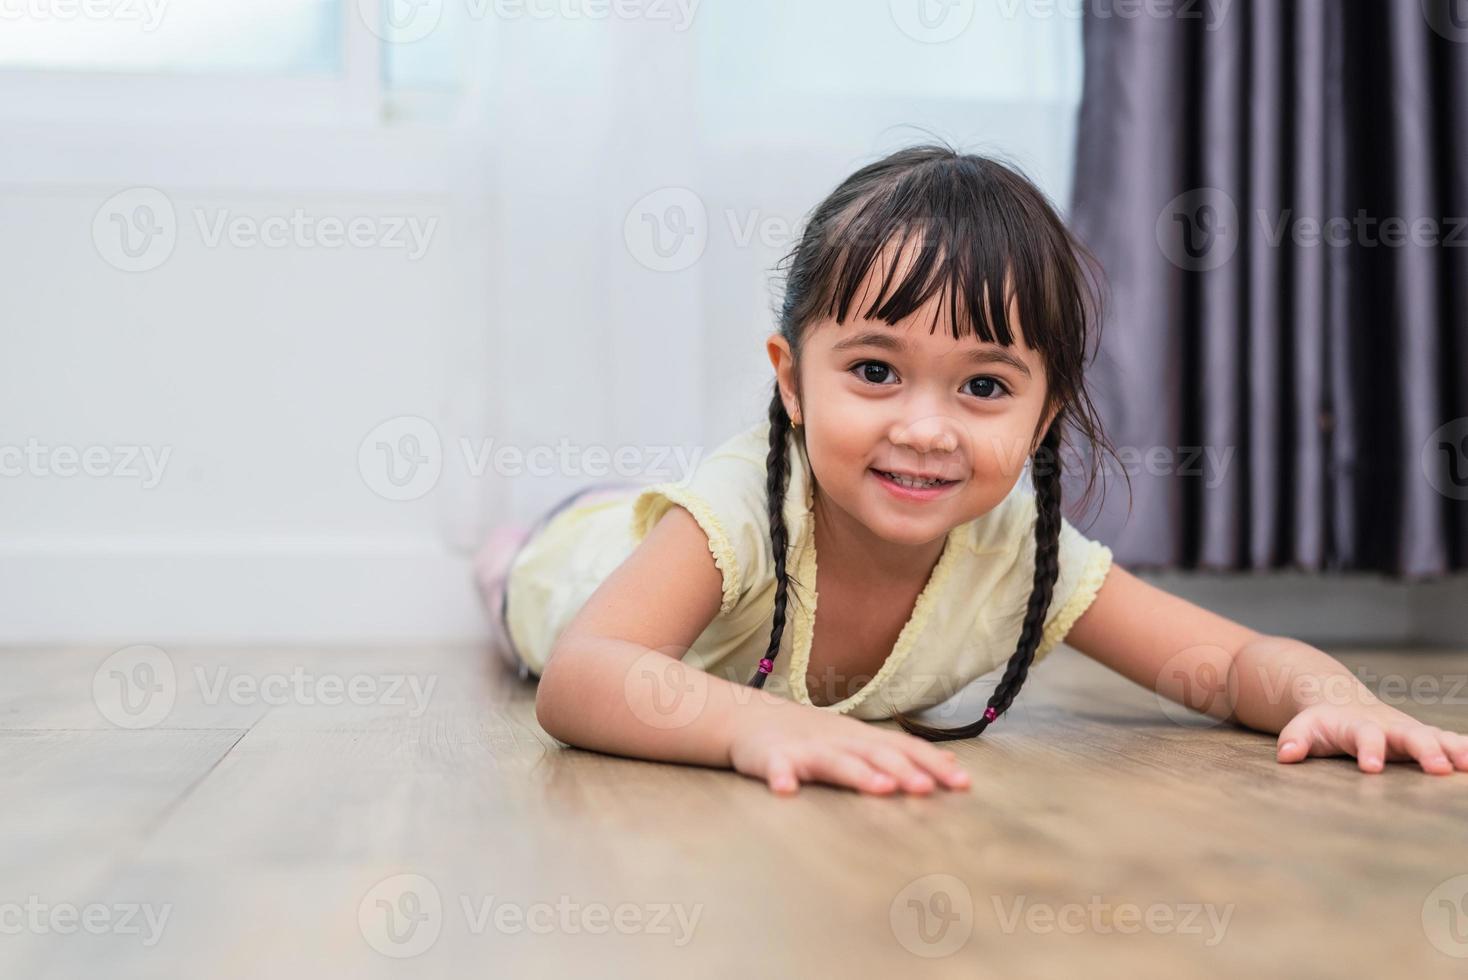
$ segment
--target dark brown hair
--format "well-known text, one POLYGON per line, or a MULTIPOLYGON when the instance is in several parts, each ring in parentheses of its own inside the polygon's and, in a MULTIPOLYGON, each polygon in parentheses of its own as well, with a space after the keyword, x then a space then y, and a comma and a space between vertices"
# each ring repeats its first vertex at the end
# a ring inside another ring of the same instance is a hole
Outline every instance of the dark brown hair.
MULTIPOLYGON (((1015 344, 1006 309, 1015 303, 1027 343, 1044 359, 1048 383, 1042 419, 1055 409, 1053 424, 1038 438, 1031 464, 1037 510, 1033 585, 1016 648, 982 718, 954 729, 931 728, 895 712, 893 717, 905 731, 934 741, 976 736, 1009 707, 1025 680, 1040 640, 1058 574, 1061 521, 1061 450, 1067 428, 1081 435, 1089 463, 1084 499, 1089 499, 1101 469, 1098 450, 1114 454, 1086 389, 1083 369, 1100 329, 1104 287, 1097 262, 1068 229, 1043 194, 1016 169, 997 160, 959 152, 946 145, 926 144, 899 150, 854 172, 812 211, 794 248, 781 260, 786 282, 777 315, 780 333, 791 347, 798 381, 802 337, 810 324, 831 316, 844 325, 856 292, 874 263, 895 241, 898 255, 913 241, 917 256, 894 287, 895 260, 870 306, 859 315, 895 324, 923 306, 936 290, 946 289, 954 339, 969 331, 985 343, 1015 344)), ((770 426, 766 492, 776 578, 773 624, 766 659, 777 658, 786 621, 788 536, 782 507, 789 480, 786 443, 793 429, 776 381, 769 409, 770 426)), ((748 684, 762 688, 767 674, 759 671, 748 684)))

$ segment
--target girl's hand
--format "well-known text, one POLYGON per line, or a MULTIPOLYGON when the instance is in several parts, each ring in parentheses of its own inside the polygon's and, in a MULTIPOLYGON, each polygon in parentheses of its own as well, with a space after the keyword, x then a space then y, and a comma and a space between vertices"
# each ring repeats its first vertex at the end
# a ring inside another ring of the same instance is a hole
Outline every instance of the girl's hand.
POLYGON ((1360 705, 1316 704, 1303 710, 1287 723, 1278 736, 1277 758, 1280 763, 1298 763, 1308 756, 1354 755, 1362 772, 1381 772, 1385 761, 1417 760, 1424 771, 1434 774, 1451 774, 1455 769, 1468 771, 1468 735, 1431 727, 1394 708, 1384 704, 1360 705))
POLYGON ((765 710, 745 712, 730 743, 730 763, 737 772, 766 781, 773 793, 788 795, 796 792, 801 782, 824 782, 882 796, 897 789, 924 796, 938 786, 965 791, 970 785, 969 775, 957 762, 955 754, 918 737, 873 726, 860 720, 792 702, 765 710))

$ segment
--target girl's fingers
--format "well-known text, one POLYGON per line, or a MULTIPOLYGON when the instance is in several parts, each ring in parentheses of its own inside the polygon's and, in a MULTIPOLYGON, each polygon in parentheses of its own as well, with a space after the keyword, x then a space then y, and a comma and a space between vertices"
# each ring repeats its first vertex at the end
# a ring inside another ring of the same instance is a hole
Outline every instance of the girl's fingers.
POLYGON ((875 766, 893 776, 906 792, 924 794, 932 791, 936 784, 932 776, 918 768, 910 759, 894 748, 879 743, 868 742, 853 745, 852 750, 861 755, 875 766))
POLYGON ((1386 737, 1381 727, 1371 722, 1362 722, 1354 727, 1354 746, 1359 768, 1364 772, 1380 772, 1384 767, 1386 744, 1386 737))
POLYGON ((1468 736, 1453 732, 1444 731, 1439 734, 1439 741, 1444 751, 1458 770, 1468 771, 1468 736))
POLYGON ((1425 772, 1437 774, 1452 772, 1452 766, 1442 752, 1437 739, 1435 730, 1426 726, 1419 725, 1409 728, 1394 728, 1387 736, 1392 748, 1417 760, 1425 772))
POLYGON ((970 785, 970 777, 959 763, 956 754, 949 750, 941 749, 935 745, 920 738, 903 733, 897 736, 895 747, 918 765, 926 769, 941 783, 951 788, 964 789, 970 785))
POLYGON ((793 764, 786 756, 776 754, 771 757, 767 769, 767 780, 770 790, 778 794, 787 795, 795 793, 798 789, 799 783, 793 764))
POLYGON ((1277 761, 1281 763, 1298 763, 1307 757, 1313 744, 1314 739, 1311 720, 1302 714, 1292 719, 1281 731, 1277 740, 1277 761))
POLYGON ((839 748, 833 748, 814 757, 808 767, 812 773, 836 784, 848 786, 859 791, 880 794, 890 793, 897 785, 893 777, 877 770, 859 757, 839 748))

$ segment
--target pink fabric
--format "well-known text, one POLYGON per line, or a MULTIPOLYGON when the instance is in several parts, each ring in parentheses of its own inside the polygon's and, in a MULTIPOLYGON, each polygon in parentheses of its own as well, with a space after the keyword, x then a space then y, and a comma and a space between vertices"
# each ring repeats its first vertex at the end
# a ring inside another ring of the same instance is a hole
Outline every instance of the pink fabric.
MULTIPOLYGON (((474 573, 481 598, 486 607, 491 625, 493 645, 507 664, 518 670, 522 666, 514 652, 501 613, 509 568, 524 543, 548 521, 553 514, 548 512, 533 525, 514 523, 500 524, 490 533, 473 559, 474 573)), ((641 487, 614 486, 581 492, 566 504, 577 506, 622 496, 641 487)))
POLYGON ((521 524, 504 524, 495 528, 475 556, 473 564, 479 591, 488 613, 496 652, 512 667, 520 666, 511 647, 501 615, 503 596, 509 566, 521 545, 530 536, 531 528, 521 524))

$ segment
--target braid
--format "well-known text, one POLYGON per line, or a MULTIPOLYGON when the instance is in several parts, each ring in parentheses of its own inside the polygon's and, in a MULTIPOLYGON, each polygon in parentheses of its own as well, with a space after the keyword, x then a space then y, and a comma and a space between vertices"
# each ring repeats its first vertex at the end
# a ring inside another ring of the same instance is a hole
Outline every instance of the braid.
POLYGON ((769 407, 770 428, 767 461, 767 503, 774 562, 776 588, 772 631, 767 651, 748 686, 762 688, 778 654, 785 625, 788 596, 788 574, 786 568, 788 537, 784 514, 784 500, 790 476, 785 440, 792 429, 791 419, 786 411, 777 385, 769 407))
POLYGON ((1036 452, 1032 469, 1037 513, 1035 527, 1035 563, 1033 584, 1016 650, 1010 659, 1002 679, 991 696, 983 716, 970 724, 952 729, 933 728, 914 721, 895 711, 892 717, 904 731, 934 741, 973 737, 982 733, 995 718, 1009 708, 1024 682, 1041 639, 1059 570, 1059 535, 1061 527, 1061 477, 1059 461, 1059 425, 1053 423, 1036 452))

